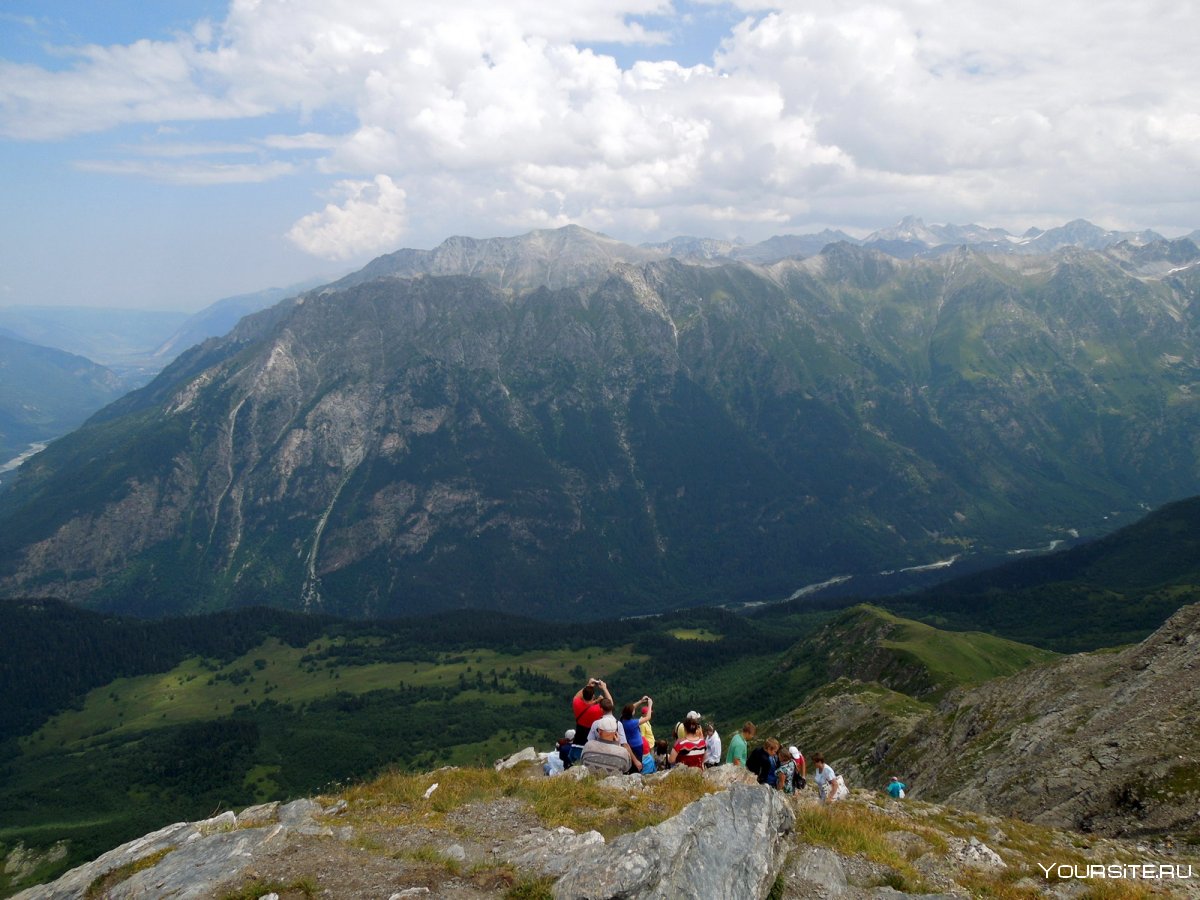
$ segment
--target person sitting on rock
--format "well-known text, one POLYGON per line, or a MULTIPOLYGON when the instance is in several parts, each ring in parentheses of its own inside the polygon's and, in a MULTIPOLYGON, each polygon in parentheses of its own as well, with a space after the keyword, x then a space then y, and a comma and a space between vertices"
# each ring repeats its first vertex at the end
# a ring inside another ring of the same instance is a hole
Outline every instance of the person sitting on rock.
MULTIPOLYGON (((611 716, 615 719, 613 702, 610 698, 604 697, 599 702, 603 715, 611 716)), ((618 742, 623 746, 628 746, 625 729, 618 727, 618 742)), ((587 740, 589 741, 597 739, 598 735, 598 730, 595 722, 588 731, 587 740)))
POLYGON ((643 699, 645 704, 642 708, 642 714, 639 721, 644 743, 645 752, 648 754, 652 753, 655 746, 655 739, 651 723, 653 712, 653 702, 651 697, 647 696, 643 699))
POLYGON ((714 726, 711 722, 706 722, 703 727, 706 745, 706 752, 703 763, 705 768, 710 768, 722 764, 722 745, 720 737, 714 726))
POLYGON ((668 760, 672 765, 679 764, 702 769, 705 758, 706 744, 699 717, 693 720, 690 716, 685 722, 685 733, 682 739, 676 741, 668 755, 668 760))
POLYGON ((753 722, 747 721, 739 732, 732 738, 724 761, 730 765, 745 767, 747 762, 748 742, 753 739, 756 733, 756 727, 753 722))
POLYGON ((563 764, 564 769, 569 767, 571 763, 570 754, 570 750, 574 742, 575 729, 567 729, 563 737, 557 741, 556 750, 559 757, 563 764))
POLYGON ((669 742, 665 739, 659 739, 655 742, 653 754, 657 770, 665 771, 671 767, 669 757, 671 746, 669 742))
POLYGON ((674 731, 674 736, 676 741, 684 739, 688 732, 688 728, 689 724, 694 723, 698 729, 701 727, 701 714, 694 710, 688 712, 683 721, 677 722, 674 731))
POLYGON ((602 776, 628 773, 641 770, 641 762, 626 745, 622 745, 618 740, 619 724, 613 716, 605 715, 595 722, 598 737, 585 743, 579 762, 594 774, 602 776))
POLYGON ((646 753, 641 727, 641 722, 636 710, 637 705, 642 701, 635 703, 628 703, 623 707, 619 721, 626 744, 639 759, 643 758, 646 753))

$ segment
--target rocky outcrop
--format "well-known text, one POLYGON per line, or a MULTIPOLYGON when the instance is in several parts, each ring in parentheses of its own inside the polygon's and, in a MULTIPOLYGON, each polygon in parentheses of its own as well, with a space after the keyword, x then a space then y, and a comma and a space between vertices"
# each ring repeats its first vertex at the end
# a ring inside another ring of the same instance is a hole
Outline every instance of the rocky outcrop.
MULTIPOLYGON (((721 783, 712 770, 700 776, 678 770, 646 777, 637 791, 612 779, 597 782, 599 790, 580 787, 576 801, 600 822, 617 813, 620 804, 686 791, 703 795, 663 822, 605 838, 597 831, 546 826, 520 793, 541 797, 543 783, 560 797, 575 790, 573 779, 546 779, 531 765, 526 772, 480 773, 462 770, 431 772, 466 801, 447 806, 437 790, 421 796, 431 776, 410 776, 402 789, 386 782, 364 792, 361 787, 334 803, 303 800, 284 805, 266 804, 200 822, 175 824, 112 851, 50 883, 16 895, 22 900, 205 898, 228 896, 319 896, 345 900, 437 896, 465 899, 554 894, 557 898, 761 898, 769 894, 787 900, 917 897, 1010 896, 1014 884, 1022 897, 1074 897, 1088 885, 1048 877, 1036 866, 1056 862, 1083 870, 1091 863, 1167 865, 1200 872, 1200 859, 1185 849, 1092 838, 859 790, 834 807, 821 806, 811 788, 789 797, 758 785, 737 784, 705 795, 721 783)), ((1173 896, 1196 896, 1190 884, 1157 882, 1155 889, 1173 896)))
POLYGON ((120 900, 151 897, 178 900, 211 896, 214 886, 237 877, 264 848, 283 843, 290 833, 335 836, 332 828, 317 824, 312 815, 325 812, 319 804, 305 798, 286 805, 275 803, 248 808, 239 816, 230 811, 204 821, 174 824, 113 849, 93 861, 73 869, 53 883, 24 890, 12 900, 74 900, 101 895, 110 900, 120 900))
MULTIPOLYGON (((782 864, 793 816, 782 796, 760 787, 743 785, 701 799, 667 822, 622 837, 608 847, 600 832, 531 826, 503 800, 484 808, 465 809, 454 816, 455 828, 442 834, 422 828, 402 829, 392 838, 407 848, 417 841, 419 857, 444 860, 452 871, 460 864, 506 864, 534 878, 562 879, 562 896, 594 896, 570 887, 574 879, 593 879, 591 864, 616 853, 624 859, 619 869, 626 881, 621 897, 705 896, 699 885, 728 885, 734 896, 761 896, 782 864), (747 855, 743 843, 758 849, 747 855), (680 894, 691 883, 694 892, 680 894)), ((198 822, 174 824, 117 848, 47 884, 16 894, 17 900, 69 900, 98 895, 115 900, 151 897, 176 900, 217 896, 221 887, 252 879, 282 857, 293 861, 306 853, 334 869, 351 857, 350 842, 365 836, 338 818, 348 807, 344 801, 325 807, 310 798, 285 804, 269 803, 198 822)), ((639 775, 629 784, 612 778, 598 783, 615 793, 644 787, 639 775)), ((688 774, 678 770, 645 779, 651 783, 688 774)), ((358 896, 348 885, 335 896, 358 896)), ((534 766, 522 777, 541 778, 534 766)), ((398 866, 393 878, 405 878, 404 866, 398 866)), ((427 790, 422 802, 429 802, 435 791, 427 790)))
POLYGON ((669 821, 616 839, 602 851, 578 861, 555 886, 554 895, 561 900, 634 900, 668 900, 690 898, 705 900, 715 897, 763 898, 770 888, 787 852, 786 838, 794 823, 794 814, 783 795, 761 786, 737 786, 695 802, 669 821))
POLYGON ((1183 608, 1144 642, 1121 652, 1081 654, 952 696, 883 763, 915 773, 921 796, 975 809, 985 809, 1046 824, 1107 834, 1200 833, 1200 604, 1183 608))
POLYGON ((931 712, 886 689, 848 681, 829 686, 793 714, 780 720, 779 732, 816 749, 818 741, 837 771, 849 774, 852 784, 886 784, 888 774, 900 773, 915 798, 1016 817, 1027 821, 1107 835, 1173 834, 1188 841, 1200 836, 1200 604, 1184 607, 1142 643, 1123 650, 1071 655, 973 688, 952 692, 931 712))

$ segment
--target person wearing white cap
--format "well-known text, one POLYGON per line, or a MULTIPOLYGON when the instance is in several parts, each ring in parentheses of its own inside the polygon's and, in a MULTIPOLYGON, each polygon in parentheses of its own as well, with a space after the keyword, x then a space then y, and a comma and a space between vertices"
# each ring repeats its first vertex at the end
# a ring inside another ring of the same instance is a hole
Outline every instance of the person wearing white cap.
POLYGON ((688 712, 685 718, 682 722, 678 722, 675 727, 675 734, 676 740, 683 740, 685 736, 689 731, 689 726, 694 723, 699 729, 702 717, 699 712, 693 710, 688 712))
POLYGON ((798 778, 796 786, 799 788, 805 788, 807 781, 806 777, 807 775, 806 762, 803 755, 796 746, 789 746, 788 751, 789 754, 795 762, 798 770, 798 778))
POLYGON ((636 757, 627 745, 622 745, 618 739, 619 725, 613 715, 607 714, 596 721, 596 738, 588 741, 584 746, 579 762, 596 775, 624 774, 641 770, 641 760, 636 757))
POLYGON ((570 766, 570 749, 572 745, 575 733, 575 729, 567 729, 563 738, 559 739, 556 747, 557 753, 564 765, 564 769, 570 766))

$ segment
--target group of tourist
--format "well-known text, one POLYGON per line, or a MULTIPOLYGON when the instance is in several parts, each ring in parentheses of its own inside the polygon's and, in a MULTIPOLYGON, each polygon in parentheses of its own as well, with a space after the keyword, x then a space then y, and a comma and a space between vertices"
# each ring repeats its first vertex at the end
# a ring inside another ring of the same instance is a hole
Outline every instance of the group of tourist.
MULTIPOLYGON (((580 764, 599 775, 639 773, 646 774, 678 765, 700 769, 721 765, 740 766, 757 777, 757 781, 790 795, 807 786, 809 773, 806 759, 796 746, 784 747, 773 737, 751 750, 757 727, 749 721, 732 737, 722 759, 722 741, 712 722, 704 722, 700 713, 692 710, 673 728, 669 738, 656 739, 652 728, 653 700, 648 695, 625 705, 617 716, 614 702, 604 679, 592 678, 573 696, 572 705, 575 724, 558 743, 558 757, 547 764, 556 770, 580 764)), ((822 802, 834 802, 849 794, 844 781, 825 761, 821 754, 814 755, 812 780, 822 802)), ((887 791, 893 796, 903 797, 904 785, 895 777, 887 791)))

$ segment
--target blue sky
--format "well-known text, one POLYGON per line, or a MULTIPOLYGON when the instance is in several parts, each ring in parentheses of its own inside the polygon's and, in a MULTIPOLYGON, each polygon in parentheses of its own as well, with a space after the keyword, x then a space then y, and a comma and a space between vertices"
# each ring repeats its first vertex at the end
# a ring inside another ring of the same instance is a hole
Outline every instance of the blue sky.
POLYGON ((1083 217, 1113 228, 1155 228, 1173 236, 1200 226, 1200 109, 1194 88, 1200 70, 1193 44, 1200 15, 1191 4, 964 0, 952 9, 922 1, 673 2, 669 0, 452 0, 436 5, 405 0, 193 0, 153 4, 7 0, 0 14, 0 199, 8 213, 0 230, 0 305, 78 305, 196 309, 225 296, 347 271, 400 246, 430 247, 451 234, 496 235, 576 223, 636 242, 686 233, 752 239, 838 226, 860 235, 913 212, 931 222, 977 222, 1021 231, 1083 217))

